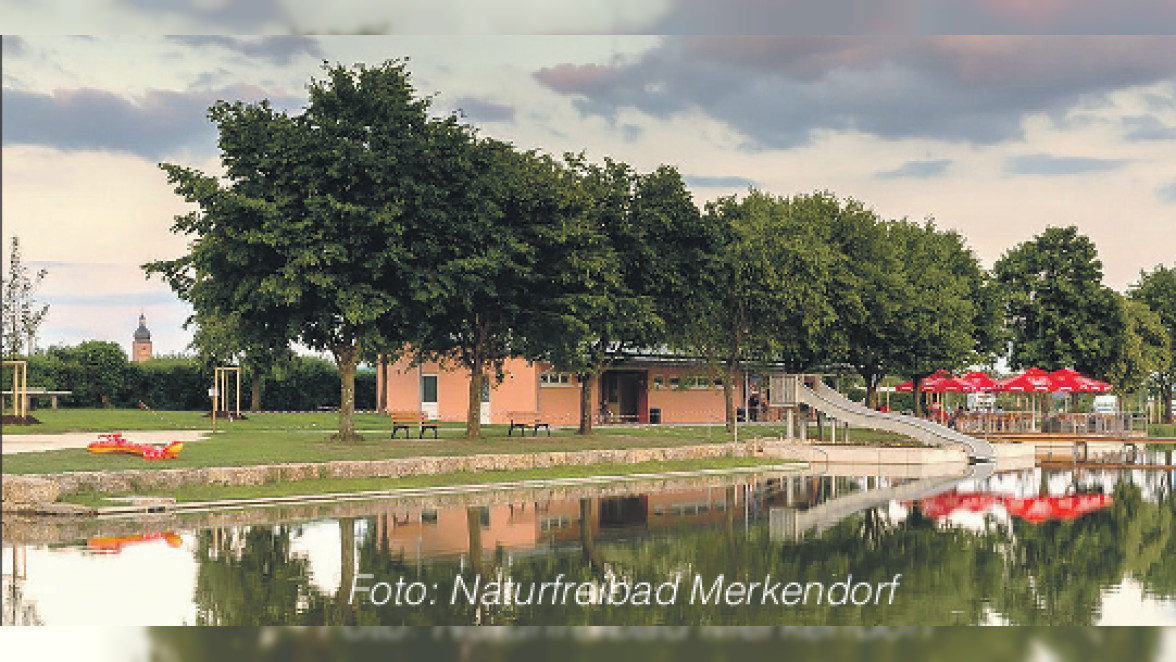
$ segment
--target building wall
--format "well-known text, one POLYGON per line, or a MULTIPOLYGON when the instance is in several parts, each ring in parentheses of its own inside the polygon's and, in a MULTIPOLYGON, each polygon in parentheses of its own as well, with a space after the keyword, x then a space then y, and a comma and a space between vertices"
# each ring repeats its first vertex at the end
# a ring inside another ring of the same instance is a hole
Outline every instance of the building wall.
MULTIPOLYGON (((470 378, 466 370, 459 367, 442 367, 433 361, 412 367, 407 359, 403 359, 387 367, 386 407, 388 411, 415 411, 421 409, 421 376, 437 375, 437 420, 463 423, 467 418, 470 378)), ((490 400, 490 423, 509 423, 509 411, 539 411, 539 367, 523 359, 508 359, 504 365, 504 379, 500 384, 491 379, 490 400)))
MULTIPOLYGON (((706 371, 695 367, 683 366, 650 367, 648 403, 649 408, 661 408, 661 422, 665 424, 692 423, 720 423, 725 421, 725 404, 722 386, 715 386, 706 371), (684 385, 688 377, 706 377, 709 384, 704 387, 688 386, 684 385), (673 386, 671 381, 676 378, 679 386, 673 386), (661 376, 661 386, 657 383, 661 376)), ((738 407, 743 405, 742 382, 738 382, 734 396, 738 407)))

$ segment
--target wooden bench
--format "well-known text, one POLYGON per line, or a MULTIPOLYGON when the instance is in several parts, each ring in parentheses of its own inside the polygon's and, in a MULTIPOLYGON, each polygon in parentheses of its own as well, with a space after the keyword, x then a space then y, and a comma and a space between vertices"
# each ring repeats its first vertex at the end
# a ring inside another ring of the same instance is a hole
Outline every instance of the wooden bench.
POLYGON ((547 432, 547 436, 550 436, 550 429, 548 423, 542 421, 539 412, 533 411, 517 411, 515 412, 506 412, 510 422, 508 430, 508 436, 512 436, 514 429, 519 428, 523 437, 528 427, 533 429, 533 436, 537 436, 539 427, 544 428, 547 432))
POLYGON ((389 414, 392 424, 392 433, 391 438, 395 439, 397 433, 400 429, 404 429, 406 434, 406 439, 410 438, 410 428, 416 426, 419 430, 418 438, 423 438, 424 431, 430 428, 433 432, 436 440, 438 432, 438 425, 434 422, 429 420, 423 411, 391 411, 389 414))

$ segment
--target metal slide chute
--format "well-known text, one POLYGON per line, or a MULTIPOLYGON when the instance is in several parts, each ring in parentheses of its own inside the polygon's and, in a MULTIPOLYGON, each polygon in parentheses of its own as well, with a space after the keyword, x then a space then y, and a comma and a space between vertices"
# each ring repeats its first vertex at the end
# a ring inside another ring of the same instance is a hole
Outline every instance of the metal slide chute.
POLYGON ((818 378, 801 375, 778 375, 772 377, 771 404, 788 407, 804 404, 850 426, 890 432, 909 437, 927 445, 938 446, 963 445, 972 461, 993 461, 995 457, 994 449, 988 441, 966 435, 948 427, 926 420, 893 413, 876 411, 850 400, 826 385, 818 378))

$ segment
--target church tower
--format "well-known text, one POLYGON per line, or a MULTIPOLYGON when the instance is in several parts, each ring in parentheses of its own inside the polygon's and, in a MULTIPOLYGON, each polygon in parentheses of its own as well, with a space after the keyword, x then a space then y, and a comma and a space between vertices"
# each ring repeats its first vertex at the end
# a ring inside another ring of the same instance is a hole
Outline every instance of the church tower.
POLYGON ((152 348, 151 335, 145 324, 145 315, 141 314, 139 318, 139 326, 135 331, 133 336, 132 357, 132 362, 143 362, 151 360, 152 356, 152 348))

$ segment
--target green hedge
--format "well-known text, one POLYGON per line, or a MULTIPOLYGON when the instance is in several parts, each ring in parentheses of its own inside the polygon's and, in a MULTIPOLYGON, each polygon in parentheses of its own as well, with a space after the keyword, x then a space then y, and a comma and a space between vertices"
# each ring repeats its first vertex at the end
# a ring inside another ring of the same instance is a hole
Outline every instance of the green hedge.
MULTIPOLYGON (((28 385, 32 388, 73 391, 73 395, 62 399, 62 406, 93 407, 138 407, 140 402, 159 410, 200 410, 210 408, 211 402, 207 393, 213 381, 213 370, 202 368, 198 359, 187 357, 158 357, 143 363, 132 363, 117 342, 87 341, 76 346, 54 347, 28 358, 28 385)), ((334 363, 317 357, 299 356, 263 375, 261 409, 299 411, 338 407, 340 400, 339 372, 334 363)), ((356 409, 374 409, 376 402, 376 373, 371 370, 359 370, 356 377, 356 409)), ((241 396, 242 409, 249 409, 251 402, 251 372, 247 368, 242 371, 241 396)), ((3 381, 3 389, 11 389, 12 370, 5 370, 3 381)))

